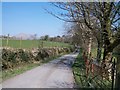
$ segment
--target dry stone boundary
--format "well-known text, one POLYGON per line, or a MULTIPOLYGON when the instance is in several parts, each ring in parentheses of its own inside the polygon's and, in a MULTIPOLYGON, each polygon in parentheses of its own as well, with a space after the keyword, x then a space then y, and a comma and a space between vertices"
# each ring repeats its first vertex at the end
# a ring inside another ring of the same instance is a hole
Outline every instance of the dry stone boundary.
POLYGON ((10 69, 14 68, 19 65, 25 63, 33 63, 39 61, 37 62, 44 60, 49 59, 47 58, 55 57, 62 54, 66 54, 72 52, 73 50, 73 48, 69 48, 65 47, 61 48, 57 47, 52 47, 54 48, 40 48, 40 49, 38 48, 30 50, 24 49, 19 49, 7 48, 3 48, 2 51, 2 70, 10 69))

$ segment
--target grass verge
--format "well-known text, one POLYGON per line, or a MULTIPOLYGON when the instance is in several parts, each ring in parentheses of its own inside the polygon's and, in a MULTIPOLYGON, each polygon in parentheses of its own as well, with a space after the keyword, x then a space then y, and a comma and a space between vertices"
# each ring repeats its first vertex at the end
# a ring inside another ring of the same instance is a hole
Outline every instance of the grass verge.
POLYGON ((83 83, 84 85, 84 80, 86 79, 85 72, 85 66, 84 62, 82 58, 82 54, 80 53, 77 57, 75 62, 72 67, 73 69, 74 78, 76 83, 76 87, 84 88, 82 87, 84 87, 83 83))
POLYGON ((20 66, 13 69, 6 70, 2 71, 2 81, 3 81, 10 78, 20 74, 28 70, 30 70, 40 65, 39 63, 28 63, 30 64, 25 64, 20 66))
POLYGON ((110 88, 111 88, 111 86, 112 82, 105 79, 102 79, 100 75, 97 74, 93 76, 91 72, 90 71, 86 77, 86 74, 85 63, 82 57, 82 52, 80 53, 79 54, 77 57, 75 62, 72 67, 73 69, 74 78, 76 83, 75 88, 105 88, 105 89, 102 90, 106 90, 106 88, 110 88))
MULTIPOLYGON (((40 62, 32 63, 28 63, 21 65, 20 66, 13 69, 5 70, 0 73, 0 77, 2 77, 2 80, 1 81, 5 81, 5 80, 20 74, 24 73, 24 72, 32 69, 43 64, 53 60, 63 55, 63 54, 53 57, 51 57, 47 59, 40 62)), ((1 83, 2 82, 0 82, 0 83, 1 83)))

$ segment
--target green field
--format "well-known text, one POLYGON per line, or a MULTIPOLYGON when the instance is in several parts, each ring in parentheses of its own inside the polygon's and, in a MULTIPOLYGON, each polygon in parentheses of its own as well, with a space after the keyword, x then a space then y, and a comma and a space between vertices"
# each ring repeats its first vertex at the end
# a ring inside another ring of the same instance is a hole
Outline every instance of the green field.
POLYGON ((36 48, 40 46, 40 48, 43 44, 43 47, 69 47, 70 45, 66 43, 58 42, 45 41, 37 40, 21 40, 23 41, 17 40, 9 40, 8 42, 8 46, 7 44, 7 40, 2 40, 2 47, 6 47, 19 48, 28 48, 28 49, 32 48, 36 48), (43 43, 42 44, 42 42, 43 42, 43 43))

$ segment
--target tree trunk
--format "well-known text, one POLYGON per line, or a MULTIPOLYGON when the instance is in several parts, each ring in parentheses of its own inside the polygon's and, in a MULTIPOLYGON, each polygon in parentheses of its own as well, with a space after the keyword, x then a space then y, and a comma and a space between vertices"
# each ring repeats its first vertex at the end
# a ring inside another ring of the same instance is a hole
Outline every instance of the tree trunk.
POLYGON ((97 54, 97 60, 99 63, 101 59, 102 47, 101 43, 98 41, 97 54))
POLYGON ((88 55, 90 55, 91 51, 91 50, 92 38, 90 36, 88 44, 88 55))
POLYGON ((116 68, 117 69, 116 72, 116 77, 115 88, 119 88, 117 89, 120 90, 120 55, 117 59, 117 63, 116 68))
POLYGON ((115 88, 119 88, 117 89, 120 90, 120 44, 116 49, 115 47, 115 51, 114 51, 116 55, 115 56, 117 57, 116 70, 116 77, 115 84, 115 88))
MULTIPOLYGON (((119 88, 117 89, 120 90, 120 71, 118 71, 118 69, 117 70, 116 73, 116 77, 115 88, 119 88)), ((119 67, 118 66, 119 66, 120 69, 120 62, 117 66, 117 69, 119 67)))
POLYGON ((106 61, 108 62, 111 61, 112 55, 112 51, 114 51, 109 48, 104 48, 103 61, 107 62, 106 61))

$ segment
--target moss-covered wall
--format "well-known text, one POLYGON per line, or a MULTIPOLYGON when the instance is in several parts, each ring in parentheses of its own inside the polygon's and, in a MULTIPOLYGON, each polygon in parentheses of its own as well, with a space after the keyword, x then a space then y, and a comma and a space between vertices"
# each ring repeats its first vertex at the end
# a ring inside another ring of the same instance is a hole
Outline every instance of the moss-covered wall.
POLYGON ((19 65, 21 64, 28 63, 34 63, 35 61, 39 61, 46 60, 48 58, 57 56, 63 54, 69 53, 73 51, 73 49, 69 48, 61 48, 56 47, 52 48, 44 48, 31 50, 19 49, 12 49, 14 48, 9 49, 11 48, 7 49, 3 48, 2 51, 2 70, 14 68, 19 65))

